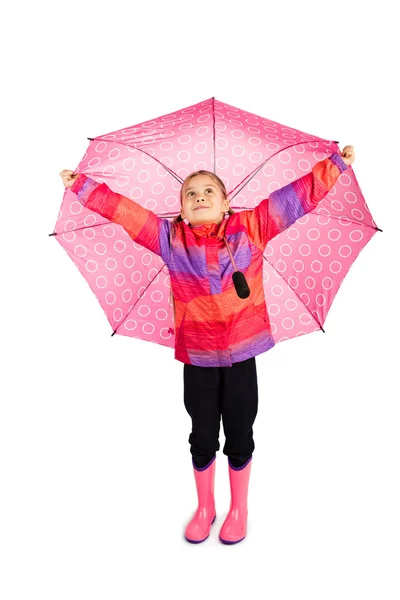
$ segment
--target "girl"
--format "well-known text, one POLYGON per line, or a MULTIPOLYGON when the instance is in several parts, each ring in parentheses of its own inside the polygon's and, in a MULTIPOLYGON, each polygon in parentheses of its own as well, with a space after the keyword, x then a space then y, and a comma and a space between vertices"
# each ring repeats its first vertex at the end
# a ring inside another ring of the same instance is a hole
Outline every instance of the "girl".
POLYGON ((66 187, 76 194, 83 205, 113 222, 121 224, 133 240, 161 256, 169 269, 175 316, 175 359, 184 363, 184 405, 193 422, 189 440, 198 499, 197 509, 185 530, 185 539, 192 543, 200 543, 207 539, 216 516, 214 494, 215 460, 219 445, 220 420, 222 416, 225 439, 223 453, 227 456, 231 494, 230 509, 220 531, 219 538, 224 544, 234 544, 244 539, 247 531, 247 499, 252 456, 255 447, 252 428, 257 414, 258 394, 255 357, 274 346, 264 295, 262 278, 264 250, 268 242, 302 216, 314 209, 336 182, 340 175, 355 159, 353 146, 345 146, 341 155, 337 153, 315 164, 311 172, 295 181, 273 192, 254 209, 236 213, 230 209, 225 184, 215 173, 204 170, 193 172, 183 182, 180 195, 181 212, 173 222, 161 218, 130 199, 112 191, 105 183, 101 184, 83 174, 75 174, 70 170, 63 170, 60 174, 66 187), (238 267, 244 276, 238 286, 238 267))

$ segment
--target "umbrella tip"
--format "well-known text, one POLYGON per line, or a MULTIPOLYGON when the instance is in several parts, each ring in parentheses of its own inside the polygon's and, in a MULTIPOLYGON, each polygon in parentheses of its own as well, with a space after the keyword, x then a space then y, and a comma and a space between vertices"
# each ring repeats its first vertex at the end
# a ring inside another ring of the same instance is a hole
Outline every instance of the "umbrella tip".
POLYGON ((111 337, 115 334, 117 330, 114 330, 112 334, 111 333, 111 337))
POLYGON ((55 232, 52 233, 47 235, 52 236, 57 235, 57 233, 55 232))
POLYGON ((383 232, 383 230, 378 227, 376 227, 376 230, 383 232))
POLYGON ((325 334, 325 331, 322 326, 321 329, 325 334))

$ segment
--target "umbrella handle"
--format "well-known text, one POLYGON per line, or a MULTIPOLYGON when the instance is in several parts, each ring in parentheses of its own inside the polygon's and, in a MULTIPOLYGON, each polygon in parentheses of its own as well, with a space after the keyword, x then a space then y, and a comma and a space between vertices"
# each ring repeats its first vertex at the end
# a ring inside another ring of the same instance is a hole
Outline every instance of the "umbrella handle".
POLYGON ((246 279, 243 273, 238 270, 225 235, 223 237, 225 243, 232 263, 235 271, 232 275, 233 282, 238 296, 243 299, 247 298, 250 294, 250 290, 247 283, 246 279))
POLYGON ((243 299, 247 298, 250 294, 250 290, 247 283, 246 279, 244 275, 241 271, 235 271, 232 276, 233 282, 238 296, 243 299))

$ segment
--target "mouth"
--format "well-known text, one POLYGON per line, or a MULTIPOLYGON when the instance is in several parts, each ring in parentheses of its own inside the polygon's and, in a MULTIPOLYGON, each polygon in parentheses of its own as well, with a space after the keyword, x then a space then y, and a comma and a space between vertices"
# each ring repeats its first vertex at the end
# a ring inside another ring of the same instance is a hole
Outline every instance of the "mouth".
POLYGON ((200 206, 194 209, 195 211, 203 209, 206 209, 210 207, 207 206, 200 206))

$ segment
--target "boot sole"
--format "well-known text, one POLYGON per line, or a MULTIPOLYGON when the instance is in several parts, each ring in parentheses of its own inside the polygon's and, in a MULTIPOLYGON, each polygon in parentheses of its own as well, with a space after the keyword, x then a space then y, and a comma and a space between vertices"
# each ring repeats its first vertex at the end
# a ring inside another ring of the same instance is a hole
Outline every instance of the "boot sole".
MULTIPOLYGON (((201 543, 208 539, 209 535, 202 540, 192 540, 188 538, 185 535, 185 539, 189 542, 195 544, 201 543)), ((212 526, 216 518, 216 515, 215 515, 210 525, 210 527, 212 526)))
POLYGON ((220 536, 219 539, 223 544, 229 545, 232 545, 238 543, 244 539, 245 539, 246 536, 245 536, 239 540, 235 541, 231 541, 223 540, 220 536))

